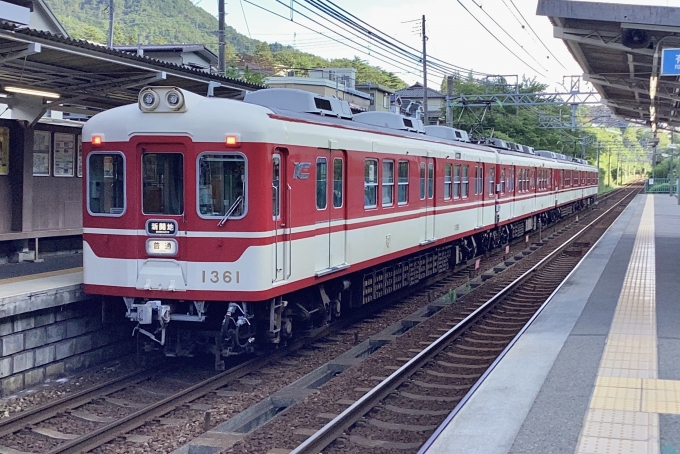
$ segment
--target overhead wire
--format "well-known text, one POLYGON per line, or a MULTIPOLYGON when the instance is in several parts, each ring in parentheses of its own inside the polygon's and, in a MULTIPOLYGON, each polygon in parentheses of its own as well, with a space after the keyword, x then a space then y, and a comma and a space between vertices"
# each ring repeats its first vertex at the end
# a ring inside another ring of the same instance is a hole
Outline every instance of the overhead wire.
MULTIPOLYGON (((397 52, 391 49, 383 47, 381 44, 380 49, 384 52, 388 52, 392 57, 403 58, 404 56, 397 52)), ((335 25, 332 21, 320 15, 320 14, 306 6, 301 4, 297 1, 294 1, 302 6, 302 7, 334 25, 335 25)), ((416 56, 412 56, 406 64, 410 64, 422 62, 422 57, 416 56)), ((341 28, 357 38, 364 38, 364 37, 346 28, 341 26, 341 28)), ((446 72, 438 70, 437 74, 441 75, 442 77, 446 75, 446 72)), ((355 41, 350 39, 343 36, 345 38, 358 45, 362 45, 355 41)), ((389 59, 390 57, 381 53, 377 53, 389 59)), ((319 23, 315 21, 306 16, 302 16, 314 21, 317 25, 319 23)), ((277 2, 282 3, 281 0, 276 0, 277 2)), ((374 55, 376 53, 374 49, 373 51, 374 55)), ((334 32, 341 36, 338 32, 334 32)), ((297 14, 300 14, 299 10, 297 14)))
POLYGON ((479 5, 473 0, 472 0, 474 4, 478 6, 481 11, 495 24, 518 46, 533 60, 545 71, 548 71, 530 52, 521 44, 500 24, 480 5, 479 5))
MULTIPOLYGON (((343 43, 340 41, 333 37, 318 31, 297 21, 293 20, 292 22, 304 28, 317 33, 333 41, 343 44, 352 49, 362 53, 366 53, 362 49, 356 48, 350 45, 343 43)), ((269 9, 255 3, 249 0, 243 0, 248 3, 287 21, 291 20, 269 9)), ((417 74, 410 68, 405 68, 401 65, 397 65, 393 62, 381 59, 382 58, 373 57, 375 59, 388 64, 396 66, 410 74, 417 74)))
POLYGON ((567 69, 566 68, 552 52, 542 40, 538 34, 536 33, 531 25, 524 17, 522 13, 519 9, 515 4, 513 0, 509 0, 510 2, 517 11, 526 24, 529 28, 534 34, 545 48, 561 66, 565 69, 567 69))
POLYGON ((515 53, 504 43, 475 16, 471 13, 468 9, 461 1, 462 0, 457 0, 457 1, 469 15, 473 17, 477 23, 481 26, 497 41, 516 58, 520 61, 526 66, 536 73, 543 76, 541 72, 537 70, 527 63, 520 57, 515 53))
MULTIPOLYGON (((339 19, 363 30, 367 34, 375 39, 379 39, 385 41, 394 46, 401 48, 410 49, 410 54, 420 55, 421 51, 383 32, 354 15, 336 4, 331 0, 321 0, 327 5, 332 5, 332 9, 336 14, 339 19)), ((433 56, 428 56, 427 60, 429 64, 433 66, 448 67, 451 72, 464 72, 476 75, 485 76, 492 74, 476 71, 446 62, 433 56)), ((313 0, 304 0, 309 2, 313 0)))
POLYGON ((243 6, 243 2, 244 1, 240 0, 240 4, 246 27, 248 32, 249 38, 253 39, 252 38, 247 20, 245 11, 243 6))

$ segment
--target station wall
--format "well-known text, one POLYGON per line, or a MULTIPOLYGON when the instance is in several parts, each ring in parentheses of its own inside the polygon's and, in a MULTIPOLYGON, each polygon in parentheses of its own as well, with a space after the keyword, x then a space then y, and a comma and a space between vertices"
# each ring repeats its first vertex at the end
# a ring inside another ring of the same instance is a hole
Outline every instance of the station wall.
POLYGON ((24 231, 37 231, 82 228, 82 178, 78 177, 80 128, 60 125, 40 123, 36 125, 32 143, 25 147, 25 137, 26 125, 17 121, 0 119, 0 132, 9 133, 9 175, 0 175, 0 241, 2 241, 2 234, 16 232, 21 223, 11 218, 17 215, 17 209, 13 205, 16 201, 16 192, 21 193, 23 185, 29 184, 32 189, 24 194, 31 194, 30 199, 22 201, 25 208, 28 203, 32 218, 30 222, 24 222, 24 231), (27 172, 23 172, 22 163, 34 166, 27 172), (23 153, 32 153, 32 159, 22 160, 23 153), (22 171, 24 178, 30 178, 29 183, 21 178, 22 171))

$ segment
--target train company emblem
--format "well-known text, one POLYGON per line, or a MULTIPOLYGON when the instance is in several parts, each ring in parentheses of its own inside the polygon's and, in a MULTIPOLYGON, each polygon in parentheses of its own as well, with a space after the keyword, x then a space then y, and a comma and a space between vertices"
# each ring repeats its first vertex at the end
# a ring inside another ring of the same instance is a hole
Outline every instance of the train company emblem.
POLYGON ((300 162, 302 163, 294 162, 294 174, 293 178, 298 179, 305 180, 309 178, 309 173, 307 173, 311 165, 309 162, 300 162))

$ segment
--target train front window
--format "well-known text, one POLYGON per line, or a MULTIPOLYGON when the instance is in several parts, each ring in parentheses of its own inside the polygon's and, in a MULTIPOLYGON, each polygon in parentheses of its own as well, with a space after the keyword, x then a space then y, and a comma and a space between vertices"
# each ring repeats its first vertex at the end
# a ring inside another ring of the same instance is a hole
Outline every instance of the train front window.
POLYGON ((143 214, 182 215, 184 210, 183 179, 183 155, 178 153, 145 153, 142 158, 143 174, 143 214))
POLYGON ((206 217, 221 217, 230 212, 229 219, 242 217, 246 211, 245 189, 247 180, 246 175, 246 160, 242 155, 234 154, 221 154, 216 153, 200 155, 198 164, 199 172, 198 186, 199 214, 206 217))
POLYGON ((122 154, 116 153, 109 153, 101 154, 97 153, 89 155, 88 162, 88 169, 87 173, 88 185, 87 187, 88 207, 89 212, 94 215, 110 215, 119 216, 123 213, 125 205, 125 179, 124 160, 122 154))

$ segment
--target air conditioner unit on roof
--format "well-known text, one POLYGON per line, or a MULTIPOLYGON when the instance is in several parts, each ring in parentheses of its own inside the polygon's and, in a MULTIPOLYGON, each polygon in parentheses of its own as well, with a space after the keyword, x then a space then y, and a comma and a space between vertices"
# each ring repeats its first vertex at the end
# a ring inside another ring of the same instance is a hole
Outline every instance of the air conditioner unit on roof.
POLYGON ((286 110, 303 113, 309 113, 330 116, 347 119, 352 119, 353 116, 348 102, 332 97, 323 96, 302 90, 285 88, 272 88, 247 93, 243 102, 260 105, 266 107, 286 110))

